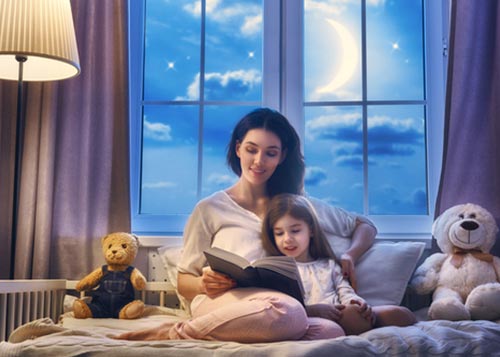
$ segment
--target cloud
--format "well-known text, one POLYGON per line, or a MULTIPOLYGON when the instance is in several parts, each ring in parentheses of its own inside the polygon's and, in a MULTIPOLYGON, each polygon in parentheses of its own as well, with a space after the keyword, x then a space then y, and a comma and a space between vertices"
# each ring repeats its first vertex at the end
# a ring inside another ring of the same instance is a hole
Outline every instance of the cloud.
POLYGON ((358 182, 353 184, 352 183, 351 189, 354 190, 360 191, 364 189, 364 187, 365 187, 363 183, 358 182))
POLYGON ((418 208, 427 207, 427 195, 425 190, 423 189, 419 189, 415 191, 412 196, 412 200, 413 206, 418 208))
POLYGON ((335 99, 338 100, 350 101, 351 100, 359 100, 360 98, 359 93, 353 90, 342 87, 341 88, 337 88, 331 92, 330 90, 320 93, 317 88, 311 93, 307 97, 312 101, 327 101, 335 99))
MULTIPOLYGON (((256 5, 239 3, 232 1, 224 2, 220 0, 207 0, 205 10, 207 18, 224 25, 232 24, 238 27, 241 34, 247 36, 252 36, 261 32, 262 28, 262 11, 261 6, 256 5)), ((184 5, 183 9, 188 13, 195 17, 201 17, 201 1, 197 0, 197 1, 184 5)))
POLYGON ((387 0, 367 0, 367 4, 370 6, 384 6, 386 1, 387 0))
POLYGON ((305 10, 307 11, 316 12, 331 16, 334 15, 339 15, 346 10, 346 3, 349 1, 337 2, 334 4, 330 4, 326 2, 322 1, 312 0, 305 0, 305 10))
POLYGON ((177 186, 177 184, 172 182, 164 181, 159 181, 155 182, 143 183, 142 188, 145 189, 155 189, 172 188, 177 186))
POLYGON ((243 24, 241 27, 241 31, 244 35, 251 36, 260 33, 260 32, 262 28, 262 16, 263 15, 259 14, 258 15, 250 16, 245 17, 243 24))
MULTIPOLYGON (((250 70, 244 70, 230 71, 223 73, 215 72, 205 74, 205 97, 214 100, 223 100, 228 98, 228 92, 230 99, 246 93, 261 83, 262 79, 260 71, 252 69, 250 70)), ((197 100, 199 95, 199 88, 200 74, 197 73, 192 83, 188 86, 187 97, 179 97, 175 100, 197 100)))
MULTIPOLYGON (((343 14, 347 9, 350 5, 359 6, 359 0, 338 0, 332 3, 327 1, 315 0, 305 0, 305 7, 306 11, 310 11, 317 12, 323 14, 327 16, 337 16, 343 14)), ((386 0, 367 0, 367 6, 380 7, 385 5, 386 0)))
POLYGON ((336 139, 339 135, 339 131, 347 129, 351 132, 356 132, 358 137, 362 131, 363 127, 362 128, 361 114, 356 112, 343 114, 325 115, 318 116, 306 123, 306 134, 311 140, 322 139, 336 139))
POLYGON ((208 178, 208 183, 214 185, 218 187, 226 187, 235 183, 237 179, 236 177, 231 175, 223 174, 212 173, 208 178))
MULTIPOLYGON (((306 135, 309 140, 326 140, 334 142, 332 151, 335 157, 335 163, 339 165, 358 167, 362 164, 362 139, 363 129, 361 113, 350 113, 319 116, 306 123, 306 135)), ((417 148, 421 147, 424 136, 424 121, 411 118, 398 119, 385 116, 371 116, 368 120, 368 157, 387 156, 410 156, 415 154, 417 148)))
POLYGON ((368 127, 371 142, 377 145, 391 143, 400 148, 404 145, 409 145, 411 146, 420 145, 424 132, 424 124, 422 120, 417 120, 412 118, 396 119, 385 116, 373 116, 368 118, 368 127))
POLYGON ((370 210, 371 214, 425 214, 427 211, 427 195, 425 189, 419 188, 414 190, 411 195, 403 195, 396 187, 389 185, 385 185, 376 192, 375 204, 370 204, 370 210))
POLYGON ((306 167, 305 176, 305 184, 308 186, 315 186, 319 185, 327 180, 327 172, 323 168, 317 167, 306 167))
MULTIPOLYGON (((359 6, 359 0, 338 0, 334 1, 328 0, 305 0, 305 7, 306 11, 313 11, 328 15, 340 15, 347 10, 348 6, 359 6)), ((366 2, 367 6, 382 7, 385 5, 386 0, 367 0, 366 2)))
POLYGON ((155 140, 162 141, 171 141, 172 137, 171 132, 172 130, 170 126, 162 123, 153 123, 145 119, 144 124, 144 136, 155 140))
MULTIPOLYGON (((185 4, 183 7, 184 10, 190 14, 195 17, 200 17, 201 15, 201 0, 198 0, 193 2, 185 4)), ((215 9, 219 6, 220 0, 207 0, 206 3, 206 8, 205 10, 207 14, 213 13, 215 9)))
POLYGON ((335 163, 339 166, 343 166, 352 167, 357 169, 361 169, 363 166, 363 160, 362 156, 358 155, 352 155, 348 156, 346 155, 344 156, 340 156, 335 159, 335 163))

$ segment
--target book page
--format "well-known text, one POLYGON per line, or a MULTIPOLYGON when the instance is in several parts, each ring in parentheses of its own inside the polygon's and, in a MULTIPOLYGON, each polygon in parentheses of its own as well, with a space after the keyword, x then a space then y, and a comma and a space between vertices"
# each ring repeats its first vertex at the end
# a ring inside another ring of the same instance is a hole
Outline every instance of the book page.
MULTIPOLYGON (((253 262, 252 266, 266 268, 277 272, 281 274, 286 276, 291 279, 297 279, 298 269, 297 271, 296 264, 294 258, 285 256, 273 256, 259 259, 253 262)), ((300 275, 298 277, 300 280, 300 275)))

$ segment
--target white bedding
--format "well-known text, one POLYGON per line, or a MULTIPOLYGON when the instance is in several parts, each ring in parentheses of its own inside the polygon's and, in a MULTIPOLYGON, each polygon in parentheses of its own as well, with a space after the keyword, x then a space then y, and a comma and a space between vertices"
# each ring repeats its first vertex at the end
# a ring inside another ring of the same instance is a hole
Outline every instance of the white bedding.
POLYGON ((63 318, 61 323, 55 324, 49 319, 36 320, 20 327, 11 336, 11 342, 0 342, 0 356, 73 356, 77 355, 114 357, 166 355, 171 356, 226 356, 230 355, 249 356, 385 356, 500 356, 500 323, 487 321, 423 321, 406 328, 386 327, 372 330, 359 336, 350 336, 329 340, 307 341, 288 341, 272 343, 244 344, 229 342, 221 342, 186 340, 155 341, 151 342, 115 340, 109 337, 118 333, 153 326, 169 321, 173 323, 185 317, 166 312, 162 315, 151 315, 138 320, 128 321, 109 319, 97 319, 79 320, 69 317, 63 318))

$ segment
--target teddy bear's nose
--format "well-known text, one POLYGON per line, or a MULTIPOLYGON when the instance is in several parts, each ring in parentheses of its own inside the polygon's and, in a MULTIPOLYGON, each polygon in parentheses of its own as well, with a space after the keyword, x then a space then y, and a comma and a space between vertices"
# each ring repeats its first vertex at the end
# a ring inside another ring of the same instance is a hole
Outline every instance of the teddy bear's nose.
POLYGON ((117 253, 117 250, 112 250, 112 253, 115 254, 117 253))
POLYGON ((460 226, 464 229, 470 231, 477 229, 479 226, 476 222, 472 221, 463 221, 460 226))

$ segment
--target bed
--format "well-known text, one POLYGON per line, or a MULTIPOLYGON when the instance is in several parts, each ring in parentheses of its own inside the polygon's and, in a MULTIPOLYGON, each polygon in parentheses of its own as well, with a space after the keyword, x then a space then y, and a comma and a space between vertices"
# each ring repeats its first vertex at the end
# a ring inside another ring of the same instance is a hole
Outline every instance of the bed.
MULTIPOLYGON (((72 356, 76 355, 101 356, 148 356, 157 355, 180 356, 224 356, 229 355, 272 356, 500 356, 500 321, 426 321, 425 306, 415 311, 420 322, 410 327, 386 327, 372 330, 357 336, 348 336, 330 340, 302 341, 245 344, 230 342, 187 340, 153 341, 129 341, 115 340, 110 337, 119 333, 158 325, 167 322, 174 323, 190 317, 183 301, 177 296, 175 286, 175 267, 181 250, 180 246, 156 241, 145 244, 148 267, 148 282, 147 291, 140 294, 147 304, 146 314, 142 319, 128 321, 113 319, 74 319, 69 308, 74 297, 70 294, 75 282, 63 280, 8 280, 0 281, 0 312, 1 316, 0 335, 0 356, 72 356)), ((425 245, 417 242, 402 242, 396 243, 378 242, 360 260, 357 267, 360 293, 373 305, 388 303, 414 304, 412 294, 407 288, 407 284, 415 268, 422 259, 425 245), (377 277, 390 275, 390 279, 382 280, 377 277)))

